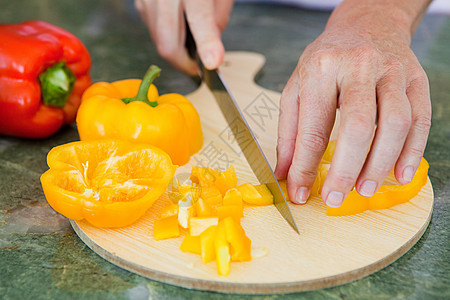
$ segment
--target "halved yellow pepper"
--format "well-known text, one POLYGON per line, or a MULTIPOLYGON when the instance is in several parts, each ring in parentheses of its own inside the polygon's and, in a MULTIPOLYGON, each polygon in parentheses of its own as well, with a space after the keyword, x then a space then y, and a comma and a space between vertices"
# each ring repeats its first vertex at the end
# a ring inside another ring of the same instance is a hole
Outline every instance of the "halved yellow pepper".
POLYGON ((407 202, 420 192, 422 188, 427 182, 427 177, 429 166, 428 162, 423 157, 413 179, 410 183, 403 185, 382 185, 372 197, 362 197, 356 190, 352 190, 348 195, 340 207, 336 208, 327 207, 327 215, 332 216, 339 216, 359 213, 365 210, 369 209, 373 210, 389 208, 395 205, 407 202))
MULTIPOLYGON (((409 184, 401 185, 390 185, 386 184, 381 186, 373 196, 369 197, 361 196, 354 188, 348 195, 340 207, 335 208, 327 207, 326 214, 329 216, 340 216, 356 214, 368 210, 386 209, 398 204, 405 203, 414 197, 422 188, 427 183, 427 179, 429 164, 423 157, 413 179, 409 184)), ((330 163, 336 146, 336 140, 330 141, 320 163, 317 176, 311 191, 311 196, 319 196, 326 176, 330 167, 330 163)))

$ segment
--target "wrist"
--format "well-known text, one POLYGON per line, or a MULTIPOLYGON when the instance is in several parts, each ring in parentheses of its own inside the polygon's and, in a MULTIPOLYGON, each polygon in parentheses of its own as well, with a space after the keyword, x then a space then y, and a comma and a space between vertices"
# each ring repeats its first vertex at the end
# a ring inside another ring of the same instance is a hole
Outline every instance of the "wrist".
POLYGON ((409 45, 413 34, 417 25, 425 11, 429 0, 396 1, 386 0, 344 0, 334 11, 330 17, 325 30, 331 30, 335 29, 339 30, 351 28, 362 33, 367 32, 373 37, 400 39, 409 45))

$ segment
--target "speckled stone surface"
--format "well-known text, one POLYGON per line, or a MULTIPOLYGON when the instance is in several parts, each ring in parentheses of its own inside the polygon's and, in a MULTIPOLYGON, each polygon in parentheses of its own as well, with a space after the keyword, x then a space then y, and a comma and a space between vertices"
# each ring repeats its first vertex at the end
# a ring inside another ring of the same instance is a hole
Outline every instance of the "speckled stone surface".
MULTIPOLYGON (((54 212, 47 204, 38 178, 46 169, 46 154, 53 146, 77 140, 78 136, 75 127, 67 127, 51 138, 37 141, 0 137, 0 299, 7 299, 251 299, 255 298, 270 299, 450 299, 450 235, 449 208, 450 186, 450 16, 427 15, 415 35, 412 47, 429 76, 433 106, 433 123, 425 156, 430 164, 429 175, 434 186, 435 202, 431 224, 421 239, 408 253, 386 268, 362 279, 340 286, 314 291, 285 295, 252 296, 248 295, 230 295, 190 290, 153 281, 121 269, 99 257, 80 241, 65 218, 54 212)), ((31 19, 41 19, 62 27, 77 35, 86 45, 92 56, 93 65, 91 73, 94 81, 108 81, 141 76, 150 62, 162 66, 164 74, 157 81, 161 92, 177 91, 185 94, 195 90, 196 86, 191 79, 175 70, 158 56, 145 28, 134 8, 131 0, 84 0, 72 1, 50 0, 22 0, 18 1, 0 0, 0 23, 13 23, 31 19)), ((281 91, 303 50, 324 28, 329 12, 309 11, 283 6, 236 4, 229 26, 223 37, 227 50, 245 50, 259 52, 266 56, 267 63, 257 82, 266 88, 281 91)))

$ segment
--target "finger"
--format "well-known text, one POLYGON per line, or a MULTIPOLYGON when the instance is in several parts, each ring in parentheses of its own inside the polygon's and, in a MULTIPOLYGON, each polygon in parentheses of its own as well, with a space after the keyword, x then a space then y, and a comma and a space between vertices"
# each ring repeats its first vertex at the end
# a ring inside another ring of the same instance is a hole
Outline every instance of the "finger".
POLYGON ((411 120, 411 107, 406 95, 406 83, 403 75, 398 74, 399 76, 391 74, 381 79, 377 86, 378 118, 378 124, 373 142, 367 159, 357 181, 356 188, 359 193, 363 196, 369 197, 374 194, 393 168, 403 147, 405 140, 410 128, 411 120))
POLYGON ((171 64, 179 70, 191 75, 199 74, 200 70, 195 61, 190 58, 184 45, 186 31, 184 22, 184 18, 179 1, 163 1, 137 0, 135 3, 136 7, 140 13, 142 18, 149 28, 151 36, 155 43, 158 53, 171 64))
POLYGON ((327 146, 329 137, 333 126, 336 112, 337 100, 337 91, 335 78, 331 59, 327 58, 315 64, 307 64, 300 76, 301 80, 299 110, 297 134, 295 142, 295 148, 291 165, 288 172, 287 181, 287 188, 290 198, 296 203, 305 203, 310 194, 310 190, 315 179, 319 163, 327 146))
POLYGON ((277 164, 274 172, 278 179, 285 179, 292 161, 292 157, 293 157, 298 126, 298 112, 299 104, 300 80, 297 75, 298 73, 294 72, 287 83, 281 95, 280 104, 278 128, 277 155, 277 164))
POLYGON ((216 69, 221 65, 224 55, 224 47, 221 40, 221 32, 215 20, 214 1, 208 0, 190 0, 184 2, 186 13, 186 17, 197 46, 198 53, 204 65, 208 69, 216 69))
POLYGON ((231 14, 232 8, 233 8, 234 0, 215 0, 215 19, 219 29, 221 33, 222 32, 224 31, 228 23, 230 14, 231 14))
POLYGON ((395 171, 395 175, 398 181, 402 184, 406 184, 412 181, 414 175, 419 165, 425 149, 429 132, 431 125, 431 104, 428 80, 422 69, 422 75, 415 80, 412 81, 406 91, 412 110, 412 118, 411 127, 399 158, 396 164, 395 171))
POLYGON ((376 112, 375 79, 375 70, 367 63, 351 73, 343 77, 341 86, 340 103, 341 122, 338 135, 338 139, 330 168, 324 183, 321 194, 323 200, 329 207, 339 207, 342 203, 349 192, 353 187, 365 161, 373 136, 374 132, 376 112))

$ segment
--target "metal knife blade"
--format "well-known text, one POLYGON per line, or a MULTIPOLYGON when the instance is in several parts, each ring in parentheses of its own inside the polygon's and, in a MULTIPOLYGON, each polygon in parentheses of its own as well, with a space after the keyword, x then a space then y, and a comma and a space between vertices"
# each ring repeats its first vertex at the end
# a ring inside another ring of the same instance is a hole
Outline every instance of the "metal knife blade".
POLYGON ((226 120, 229 125, 233 124, 230 128, 237 142, 258 180, 262 184, 266 184, 273 195, 275 206, 283 217, 296 232, 299 233, 298 229, 289 207, 286 199, 274 174, 254 134, 248 125, 237 103, 233 97, 222 76, 219 70, 210 70, 204 69, 203 73, 204 81, 212 92, 226 120))
POLYGON ((254 134, 250 128, 236 101, 233 97, 224 79, 219 70, 209 70, 203 67, 197 56, 196 45, 189 27, 186 21, 186 47, 190 57, 197 60, 203 71, 203 80, 212 92, 234 136, 234 137, 258 180, 261 184, 265 184, 271 192, 274 198, 274 204, 282 216, 299 235, 299 231, 291 212, 286 199, 276 178, 254 134))

